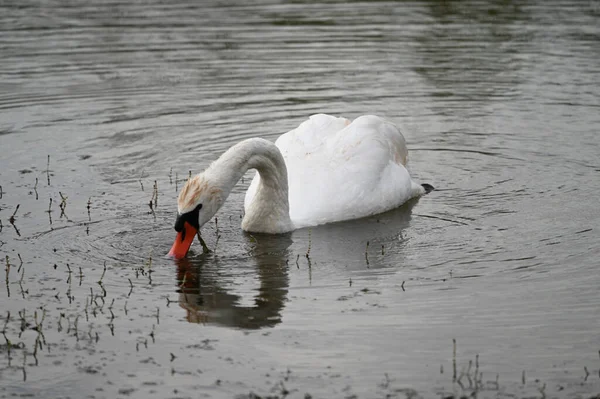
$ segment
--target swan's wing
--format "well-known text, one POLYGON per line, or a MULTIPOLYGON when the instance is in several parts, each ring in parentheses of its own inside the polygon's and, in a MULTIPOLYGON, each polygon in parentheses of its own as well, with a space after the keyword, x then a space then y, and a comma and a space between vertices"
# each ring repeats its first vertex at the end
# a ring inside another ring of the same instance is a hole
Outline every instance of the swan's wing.
MULTIPOLYGON (((290 215, 296 227, 300 227, 356 218, 378 213, 397 207, 420 192, 422 188, 412 181, 405 167, 407 160, 407 150, 404 138, 395 125, 373 115, 361 116, 351 123, 347 120, 326 115, 315 115, 295 129, 279 137, 276 144, 283 154, 288 171, 289 185, 290 215)), ((259 183, 258 173, 249 187, 245 200, 246 207, 251 203, 259 183)))
POLYGON ((351 123, 347 118, 340 118, 324 114, 317 114, 311 116, 296 128, 280 136, 275 143, 285 157, 291 157, 304 158, 306 155, 321 151, 325 145, 341 131, 351 123))
POLYGON ((395 124, 389 122, 382 118, 372 115, 364 115, 356 119, 344 129, 338 132, 335 137, 336 138, 329 143, 334 147, 329 150, 335 153, 335 147, 354 156, 365 158, 365 152, 378 151, 383 151, 379 155, 400 165, 406 166, 408 159, 408 152, 404 137, 395 124))
POLYGON ((286 159, 290 184, 290 216, 297 227, 357 218, 382 212, 397 207, 420 192, 420 186, 413 182, 405 167, 408 152, 403 136, 395 125, 377 116, 367 115, 358 118, 335 133, 327 136, 318 150, 301 154, 291 149, 286 159))

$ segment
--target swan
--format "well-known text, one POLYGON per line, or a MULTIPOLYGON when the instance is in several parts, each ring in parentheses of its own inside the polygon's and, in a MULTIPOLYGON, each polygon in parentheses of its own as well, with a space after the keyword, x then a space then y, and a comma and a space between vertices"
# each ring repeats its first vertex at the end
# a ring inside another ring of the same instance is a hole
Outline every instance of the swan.
POLYGON ((241 228, 249 232, 277 234, 304 227, 363 217, 387 211, 399 206, 410 199, 430 192, 434 188, 427 184, 417 184, 411 178, 406 168, 408 153, 404 137, 394 124, 375 115, 363 115, 354 120, 322 114, 311 116, 296 128, 280 136, 275 143, 261 138, 246 139, 231 147, 203 172, 188 180, 178 196, 178 211, 175 227, 178 235, 168 255, 178 258, 185 257, 199 229, 215 215, 235 185, 250 168, 258 170, 246 193, 244 204, 245 212, 241 228))

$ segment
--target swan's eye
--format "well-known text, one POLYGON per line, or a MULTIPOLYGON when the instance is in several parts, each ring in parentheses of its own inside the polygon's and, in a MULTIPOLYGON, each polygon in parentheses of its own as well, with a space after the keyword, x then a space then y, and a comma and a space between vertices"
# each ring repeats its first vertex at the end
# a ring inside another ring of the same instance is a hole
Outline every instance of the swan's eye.
POLYGON ((181 232, 184 228, 184 223, 187 222, 198 230, 199 226, 199 212, 202 207, 202 204, 199 204, 191 211, 182 214, 178 214, 175 223, 174 228, 177 232, 181 232))

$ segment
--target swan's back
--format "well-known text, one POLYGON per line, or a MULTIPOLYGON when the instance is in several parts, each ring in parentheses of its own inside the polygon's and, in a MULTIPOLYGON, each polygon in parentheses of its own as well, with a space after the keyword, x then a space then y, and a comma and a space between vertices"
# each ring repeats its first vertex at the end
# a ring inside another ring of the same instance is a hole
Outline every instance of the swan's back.
MULTIPOLYGON (((291 220, 297 228, 337 221, 353 219, 383 212, 395 208, 413 197, 423 193, 422 187, 412 181, 405 167, 407 160, 407 150, 404 138, 395 125, 376 116, 370 115, 361 116, 353 121, 322 114, 312 116, 297 128, 279 137, 275 143, 282 153, 288 170, 290 214, 291 220)), ((260 179, 257 173, 246 194, 245 208, 251 203, 260 179)))

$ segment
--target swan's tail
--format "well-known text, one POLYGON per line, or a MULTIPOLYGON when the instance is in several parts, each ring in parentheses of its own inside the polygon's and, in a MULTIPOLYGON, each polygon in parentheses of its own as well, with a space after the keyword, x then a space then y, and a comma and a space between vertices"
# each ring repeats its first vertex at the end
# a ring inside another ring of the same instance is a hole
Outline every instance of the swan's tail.
POLYGON ((426 183, 420 185, 424 188, 425 192, 425 194, 427 194, 436 189, 431 185, 426 183))
POLYGON ((429 184, 419 184, 413 181, 411 181, 411 197, 409 198, 415 198, 429 193, 434 190, 433 186, 429 184))
POLYGON ((411 193, 410 198, 414 198, 419 197, 422 195, 428 194, 434 190, 436 189, 430 184, 424 183, 426 184, 420 184, 416 183, 413 181, 411 181, 411 193))

